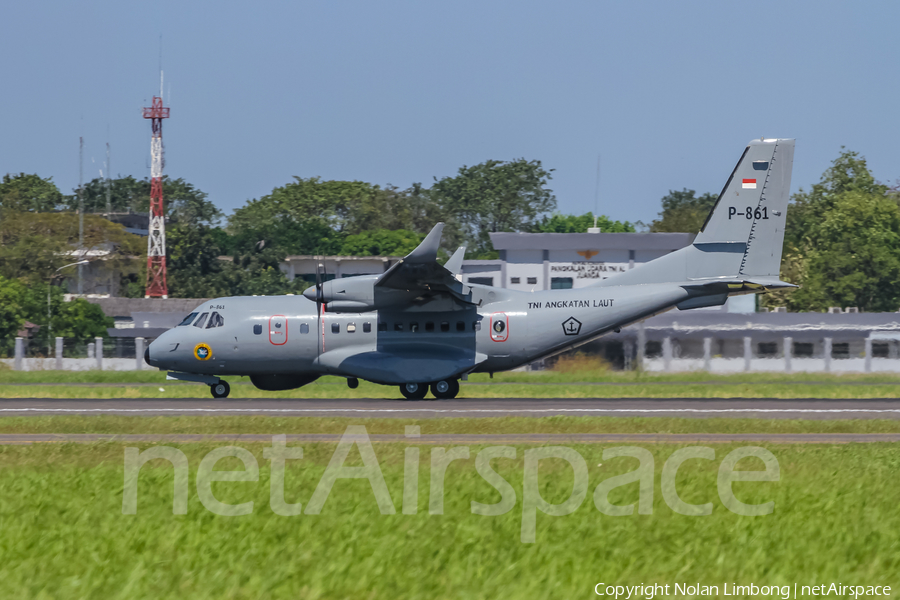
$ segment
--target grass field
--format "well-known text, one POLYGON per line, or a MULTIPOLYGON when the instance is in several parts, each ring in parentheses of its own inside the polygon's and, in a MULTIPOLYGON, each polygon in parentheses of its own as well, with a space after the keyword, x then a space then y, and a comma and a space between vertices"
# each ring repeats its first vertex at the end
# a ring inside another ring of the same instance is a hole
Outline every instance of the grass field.
MULTIPOLYGON (((650 374, 635 372, 591 371, 571 371, 519 372, 496 374, 492 380, 485 374, 474 375, 461 386, 460 398, 532 397, 539 398, 685 398, 703 397, 724 398, 803 398, 810 397, 840 399, 859 398, 887 399, 900 396, 900 376, 880 374, 853 375, 805 374, 763 374, 711 375, 706 373, 650 374)), ((17 372, 0 370, 0 398, 189 398, 210 396, 207 385, 166 381, 165 373, 157 371, 117 372, 90 371, 82 372, 17 372)), ((361 382, 359 388, 351 391, 343 378, 325 377, 300 389, 277 392, 260 391, 250 384, 247 378, 225 377, 232 385, 231 398, 400 398, 397 387, 361 382)))
MULTIPOLYGON (((772 515, 745 518, 726 510, 717 494, 716 468, 733 446, 717 445, 715 461, 694 460, 684 463, 677 477, 678 492, 687 503, 714 503, 711 516, 691 517, 674 513, 660 495, 660 471, 677 445, 648 445, 655 462, 653 513, 614 517, 598 512, 591 497, 597 483, 635 468, 637 461, 629 458, 603 459, 601 445, 572 446, 587 462, 590 483, 586 499, 568 516, 537 515, 535 543, 522 543, 524 446, 517 448, 516 459, 496 459, 492 464, 517 493, 515 507, 499 517, 473 515, 470 502, 497 503, 501 495, 476 472, 473 446, 468 460, 453 461, 447 469, 443 514, 428 514, 431 447, 421 447, 417 514, 402 514, 404 444, 377 444, 374 448, 397 514, 380 514, 367 480, 338 480, 320 515, 277 516, 269 506, 269 469, 260 444, 246 445, 260 464, 259 482, 213 482, 213 494, 225 503, 254 502, 251 515, 222 517, 203 508, 194 484, 199 460, 216 446, 200 444, 179 445, 191 465, 187 515, 172 515, 173 467, 159 459, 146 464, 139 477, 137 514, 122 515, 124 446, 114 443, 0 448, 0 598, 592 598, 595 584, 675 583, 785 585, 830 583, 900 585, 900 513, 895 506, 900 492, 900 453, 894 444, 765 446, 777 457, 782 472, 778 482, 735 482, 735 496, 747 503, 775 502, 772 515)), ((303 444, 304 459, 287 462, 285 499, 307 506, 336 444, 303 444)), ((563 460, 547 459, 539 465, 539 489, 546 502, 561 503, 572 493, 573 472, 563 460)), ((638 500, 637 484, 628 484, 610 493, 612 503, 625 506, 638 500)), ((217 468, 240 469, 237 459, 227 458, 217 468)), ((354 448, 346 464, 362 464, 354 448)))

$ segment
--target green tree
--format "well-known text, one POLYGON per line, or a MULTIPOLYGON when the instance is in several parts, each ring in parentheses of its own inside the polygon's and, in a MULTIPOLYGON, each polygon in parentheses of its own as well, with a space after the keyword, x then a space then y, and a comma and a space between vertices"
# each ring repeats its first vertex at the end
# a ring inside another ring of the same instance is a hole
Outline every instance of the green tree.
POLYGON ((553 170, 545 170, 538 160, 528 161, 524 159, 509 161, 489 160, 471 167, 463 166, 455 177, 446 177, 436 181, 429 194, 448 218, 448 248, 461 242, 468 246, 472 257, 495 257, 496 253, 491 244, 489 233, 505 231, 533 231, 537 226, 540 218, 556 208, 556 198, 547 187, 553 170))
MULTIPOLYGON (((85 213, 107 213, 107 186, 109 186, 111 212, 125 212, 148 213, 151 188, 151 183, 149 179, 138 180, 131 176, 127 176, 114 179, 94 178, 83 187, 85 213)), ((182 178, 174 179, 163 177, 164 210, 167 218, 174 222, 197 224, 215 224, 221 219, 222 213, 208 198, 207 194, 182 178)), ((65 197, 67 209, 74 211, 79 208, 78 193, 75 189, 72 195, 65 197)))
POLYGON ((347 236, 344 240, 339 253, 345 256, 405 256, 415 249, 424 238, 424 236, 408 230, 388 230, 380 229, 347 236))
MULTIPOLYGON (((585 233, 589 228, 594 227, 594 214, 590 212, 580 216, 555 213, 549 218, 545 217, 536 227, 535 231, 545 233, 585 233)), ((613 221, 606 216, 600 215, 596 222, 602 233, 620 233, 635 232, 635 227, 629 222, 613 221)))
POLYGON ((12 342, 25 321, 25 316, 21 308, 22 285, 17 281, 0 276, 0 350, 7 355, 12 349, 12 342))
POLYGON ((793 196, 787 214, 781 278, 801 286, 800 290, 775 292, 763 298, 763 303, 768 306, 787 305, 791 311, 820 311, 832 306, 855 306, 866 311, 895 311, 900 305, 900 211, 895 198, 887 187, 877 182, 867 167, 865 159, 855 152, 842 148, 841 153, 808 192, 801 190, 793 196))
POLYGON ((681 191, 670 190, 668 194, 662 198, 662 210, 659 214, 659 218, 650 223, 649 227, 651 232, 673 232, 698 233, 715 204, 718 196, 706 192, 698 197, 695 191, 685 188, 681 191))
POLYGON ((0 185, 0 207, 7 210, 37 212, 47 212, 55 210, 63 203, 63 196, 57 187, 52 181, 52 177, 44 179, 35 174, 21 173, 17 175, 5 174, 0 185))
MULTIPOLYGON (((59 267, 78 259, 75 253, 78 245, 79 229, 78 217, 73 213, 37 213, 6 211, 0 221, 0 274, 8 278, 19 278, 42 283, 59 267)), ((95 215, 84 215, 84 244, 87 249, 109 250, 103 258, 105 267, 128 273, 138 269, 142 258, 146 253, 146 242, 139 237, 129 233, 121 226, 95 215)))

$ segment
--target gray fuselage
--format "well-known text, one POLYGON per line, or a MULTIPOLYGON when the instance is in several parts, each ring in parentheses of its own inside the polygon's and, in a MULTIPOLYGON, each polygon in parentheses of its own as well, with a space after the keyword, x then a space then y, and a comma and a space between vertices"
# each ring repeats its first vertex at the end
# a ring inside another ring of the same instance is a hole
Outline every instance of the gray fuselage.
POLYGON ((149 361, 160 369, 216 376, 233 375, 330 374, 388 384, 435 381, 472 372, 494 372, 508 370, 586 342, 609 331, 667 309, 689 297, 684 288, 669 283, 526 292, 472 285, 472 304, 464 305, 440 299, 399 310, 382 310, 358 313, 335 313, 325 310, 317 317, 316 303, 302 296, 232 297, 211 300, 196 308, 195 313, 219 313, 221 325, 208 328, 209 317, 201 328, 188 323, 166 332, 149 346, 149 361))

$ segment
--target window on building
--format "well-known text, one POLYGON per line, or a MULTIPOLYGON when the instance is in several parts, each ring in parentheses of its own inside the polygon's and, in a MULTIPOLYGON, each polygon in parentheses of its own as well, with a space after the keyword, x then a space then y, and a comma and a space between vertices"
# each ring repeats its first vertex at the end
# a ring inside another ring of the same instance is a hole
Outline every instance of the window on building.
POLYGON ((511 277, 510 279, 510 283, 513 284, 520 284, 520 277, 511 277))
POLYGON ((262 325, 260 324, 254 324, 253 327, 253 333, 256 335, 260 335, 262 332, 262 325))
POLYGON ((402 332, 403 330, 403 324, 398 322, 394 324, 394 331, 398 332, 402 332))
POLYGON ((849 343, 845 342, 840 343, 834 343, 832 349, 832 357, 839 359, 849 358, 850 354, 849 343))
POLYGON ((778 346, 777 342, 762 342, 758 344, 758 357, 772 357, 777 356, 778 352, 778 346))
POLYGON ((411 322, 409 328, 410 332, 415 333, 419 332, 419 324, 416 322, 411 322))
POLYGON ((184 319, 178 326, 186 326, 193 322, 194 318, 196 317, 198 313, 197 312, 193 312, 186 317, 184 319))
POLYGON ((469 283, 482 285, 489 286, 493 286, 493 277, 469 277, 468 280, 469 283))
POLYGON ((443 332, 449 332, 450 330, 450 326, 449 322, 441 322, 440 326, 440 330, 443 332))
POLYGON ((307 323, 302 323, 300 326, 300 333, 303 334, 308 334, 309 332, 309 324, 307 323))
POLYGON ((378 325, 378 331, 381 332, 386 332, 388 329, 388 324, 385 322, 379 322, 378 325))
POLYGON ((202 313, 199 318, 194 324, 194 326, 198 328, 202 328, 205 324, 207 317, 209 313, 202 313))
POLYGON ((890 344, 887 342, 872 342, 872 356, 876 358, 889 358, 890 354, 890 344))
POLYGON ((537 277, 528 277, 527 280, 527 284, 532 285, 536 285, 537 283, 537 277))
POLYGON ((214 312, 210 315, 208 323, 206 329, 214 328, 224 326, 224 319, 218 312, 214 312))
POLYGON ((551 280, 551 289, 573 289, 573 278, 569 277, 552 277, 551 280))
POLYGON ((338 323, 332 323, 331 328, 332 333, 335 334, 339 334, 340 330, 340 324, 338 323))
POLYGON ((353 333, 356 331, 356 327, 355 323, 349 323, 346 328, 347 333, 353 333))
POLYGON ((464 332, 466 330, 466 326, 464 321, 457 321, 456 326, 456 331, 460 332, 464 332))
POLYGON ((657 358, 662 356, 662 343, 658 341, 647 341, 645 348, 645 356, 648 358, 657 358))
POLYGON ((363 332, 366 333, 370 333, 371 331, 371 323, 369 322, 364 322, 363 327, 363 332))
POLYGON ((793 342, 793 355, 796 357, 813 357, 814 353, 814 344, 806 342, 793 342))
POLYGON ((434 322, 430 322, 430 321, 425 323, 425 331, 428 332, 433 332, 435 328, 434 322))

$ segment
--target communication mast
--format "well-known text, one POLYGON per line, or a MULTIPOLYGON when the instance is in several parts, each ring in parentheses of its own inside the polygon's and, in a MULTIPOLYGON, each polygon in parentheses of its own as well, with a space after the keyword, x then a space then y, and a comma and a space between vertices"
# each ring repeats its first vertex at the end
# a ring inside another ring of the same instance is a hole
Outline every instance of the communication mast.
POLYGON ((153 96, 152 106, 143 108, 143 118, 151 120, 152 133, 151 142, 151 183, 149 225, 147 275, 145 298, 156 297, 167 298, 166 261, 165 226, 163 203, 162 175, 164 162, 163 155, 162 128, 162 119, 169 118, 170 108, 163 106, 162 89, 162 72, 160 96, 153 96))

